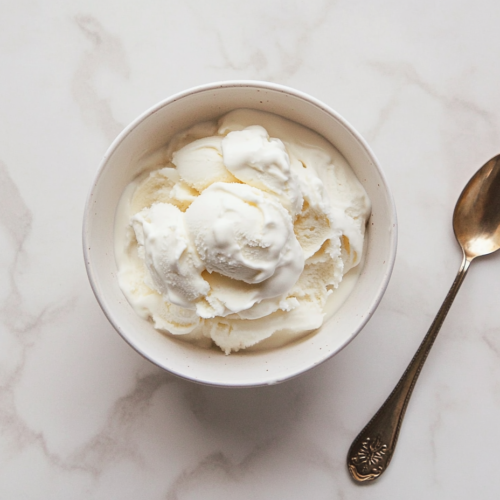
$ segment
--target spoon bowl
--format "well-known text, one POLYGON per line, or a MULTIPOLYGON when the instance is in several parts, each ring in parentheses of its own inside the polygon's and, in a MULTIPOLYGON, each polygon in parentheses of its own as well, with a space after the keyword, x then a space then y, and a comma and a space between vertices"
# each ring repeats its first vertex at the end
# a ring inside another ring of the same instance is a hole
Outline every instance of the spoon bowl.
POLYGON ((500 155, 496 155, 475 173, 462 192, 455 207, 453 218, 453 225, 455 236, 463 251, 463 257, 461 266, 453 284, 430 328, 409 365, 394 389, 379 410, 355 439, 348 452, 347 465, 352 478, 357 482, 374 481, 387 469, 393 455, 406 409, 418 377, 438 333, 473 260, 478 257, 492 253, 500 248, 500 155))
POLYGON ((455 208, 453 218, 453 226, 455 235, 465 254, 469 260, 494 252, 500 248, 500 155, 497 155, 485 164, 471 179, 462 192, 455 208))

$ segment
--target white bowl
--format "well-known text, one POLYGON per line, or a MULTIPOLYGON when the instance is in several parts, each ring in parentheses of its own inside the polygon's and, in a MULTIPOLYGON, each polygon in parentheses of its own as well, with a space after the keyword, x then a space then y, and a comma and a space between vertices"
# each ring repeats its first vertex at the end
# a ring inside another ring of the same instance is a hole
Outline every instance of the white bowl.
POLYGON ((391 275, 396 254, 397 230, 395 206, 383 174, 373 153, 359 134, 340 116, 326 105, 303 93, 280 85, 254 81, 228 81, 197 87, 168 98, 147 111, 126 128, 115 140, 105 155, 87 201, 83 229, 83 244, 86 268, 95 295, 108 319, 127 342, 142 355, 157 365, 181 377, 197 382, 216 386, 245 387, 278 383, 302 373, 333 356, 351 341, 367 322, 380 302, 391 275), (116 208, 124 189, 139 172, 138 159, 164 145, 172 135, 196 123, 218 117, 235 108, 253 108, 277 114, 306 126, 324 136, 342 153, 367 191, 372 203, 372 212, 367 231, 367 250, 364 265, 354 289, 339 310, 315 333, 299 341, 273 350, 232 354, 228 356, 214 349, 199 348, 156 331, 151 324, 138 316, 127 301, 118 284, 114 248, 114 224, 116 208))

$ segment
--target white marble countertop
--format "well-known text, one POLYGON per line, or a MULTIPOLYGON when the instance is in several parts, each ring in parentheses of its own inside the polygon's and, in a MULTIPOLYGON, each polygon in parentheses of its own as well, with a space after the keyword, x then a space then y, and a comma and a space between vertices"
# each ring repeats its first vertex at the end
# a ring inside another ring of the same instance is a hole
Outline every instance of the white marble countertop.
POLYGON ((392 389, 435 315, 456 274, 461 256, 450 225, 453 208, 461 189, 476 169, 500 150, 500 4, 492 0, 268 1, 203 0, 126 2, 115 0, 23 0, 3 3, 0 10, 0 390, 0 499, 290 499, 497 499, 497 448, 500 435, 500 254, 475 262, 452 308, 416 388, 390 469, 377 483, 361 487, 350 481, 344 459, 351 441, 392 389), (260 79, 285 84, 315 96, 337 110, 361 132, 378 156, 394 194, 399 216, 399 249, 392 280, 376 314, 356 339, 329 362, 290 382, 268 388, 229 390, 200 386, 171 377, 136 354, 110 326, 97 304, 87 280, 81 252, 81 223, 85 198, 103 154, 118 132, 145 109, 171 94, 199 84, 228 79, 260 79))

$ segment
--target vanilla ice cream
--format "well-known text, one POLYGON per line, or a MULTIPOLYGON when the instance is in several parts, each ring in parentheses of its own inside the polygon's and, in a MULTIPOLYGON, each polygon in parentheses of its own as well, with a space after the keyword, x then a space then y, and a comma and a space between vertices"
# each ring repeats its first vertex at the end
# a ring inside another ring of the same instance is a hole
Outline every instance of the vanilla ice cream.
POLYGON ((176 136, 163 149, 143 159, 143 173, 125 190, 117 212, 115 238, 120 287, 139 315, 152 321, 156 329, 204 346, 218 345, 226 354, 255 346, 272 347, 286 343, 319 328, 336 299, 338 307, 353 281, 354 269, 362 260, 365 228, 370 211, 370 203, 365 191, 340 153, 322 137, 308 129, 278 116, 254 110, 243 109, 230 112, 216 122, 200 124, 176 136))

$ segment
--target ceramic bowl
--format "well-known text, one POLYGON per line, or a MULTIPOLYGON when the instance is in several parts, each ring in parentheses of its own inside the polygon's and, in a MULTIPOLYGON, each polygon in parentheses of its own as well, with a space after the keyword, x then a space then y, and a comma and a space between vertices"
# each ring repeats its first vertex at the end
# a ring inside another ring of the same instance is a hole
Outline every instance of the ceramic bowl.
POLYGON ((229 81, 200 86, 170 97, 148 110, 127 127, 111 145, 102 162, 88 198, 84 216, 83 243, 86 268, 93 291, 109 321, 128 343, 148 360, 176 375, 197 382, 216 386, 247 387, 278 383, 298 375, 334 356, 356 336, 374 313, 385 291, 392 271, 396 253, 397 227, 395 208, 390 191, 377 160, 367 144, 349 123, 336 112, 316 99, 296 90, 271 83, 252 81, 229 81), (338 311, 316 332, 299 341, 272 350, 236 353, 227 356, 217 349, 203 349, 156 331, 151 324, 138 316, 127 301, 118 284, 114 248, 114 224, 117 205, 125 188, 139 173, 139 159, 166 144, 174 134, 199 122, 216 118, 235 108, 252 108, 274 113, 310 128, 330 141, 344 156, 365 188, 372 202, 372 215, 368 224, 365 262, 355 287, 338 311))

